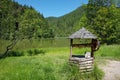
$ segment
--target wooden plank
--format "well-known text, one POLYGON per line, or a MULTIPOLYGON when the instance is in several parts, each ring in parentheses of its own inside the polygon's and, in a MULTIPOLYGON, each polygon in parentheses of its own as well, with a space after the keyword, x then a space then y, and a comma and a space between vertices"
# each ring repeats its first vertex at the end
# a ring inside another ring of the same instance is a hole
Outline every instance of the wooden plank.
POLYGON ((83 61, 79 63, 87 63, 85 64, 89 63, 92 63, 94 61, 83 61))
POLYGON ((78 66, 78 68, 79 68, 81 72, 89 72, 93 70, 93 58, 92 57, 90 58, 83 58, 73 57, 68 61, 74 65, 78 66))
POLYGON ((92 67, 93 66, 89 66, 81 67, 80 65, 79 69, 91 69, 92 67))
POLYGON ((73 57, 68 60, 75 60, 81 62, 89 61, 93 61, 93 58, 81 58, 77 57, 73 57))
POLYGON ((73 39, 70 39, 70 59, 72 56, 72 49, 73 39))
POLYGON ((91 47, 91 43, 87 43, 89 44, 72 44, 72 47, 91 47))
POLYGON ((84 72, 90 72, 94 69, 84 69, 79 71, 83 73, 84 72))
POLYGON ((81 65, 82 64, 78 65, 82 67, 83 66, 94 66, 91 64, 83 64, 81 65))

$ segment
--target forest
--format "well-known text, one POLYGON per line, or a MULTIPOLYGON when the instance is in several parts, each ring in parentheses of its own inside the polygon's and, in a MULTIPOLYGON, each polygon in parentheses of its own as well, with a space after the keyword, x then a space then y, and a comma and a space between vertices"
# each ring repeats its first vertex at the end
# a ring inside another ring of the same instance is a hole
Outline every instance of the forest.
POLYGON ((101 41, 101 43, 111 44, 120 43, 120 13, 119 15, 120 11, 120 1, 118 0, 89 0, 88 4, 86 5, 84 5, 78 8, 72 12, 63 16, 57 18, 53 17, 49 17, 47 18, 49 25, 55 29, 56 36, 60 37, 64 37, 68 36, 74 32, 78 30, 82 27, 84 27, 91 31, 98 36, 100 41, 101 41))
POLYGON ((38 12, 31 6, 23 5, 25 6, 18 4, 19 3, 12 1, 14 0, 1 0, 0 3, 0 38, 2 39, 9 40, 13 39, 14 33, 15 31, 19 31, 17 32, 22 34, 18 35, 22 37, 20 38, 45 38, 54 37, 53 33, 48 24, 48 23, 42 14, 38 12))
POLYGON ((20 38, 22 39, 31 38, 39 39, 44 38, 66 37, 67 37, 74 32, 78 30, 82 27, 84 27, 91 31, 98 36, 101 43, 111 44, 120 43, 120 3, 119 5, 120 1, 118 0, 105 0, 99 1, 89 0, 88 4, 87 5, 83 5, 78 8, 75 10, 67 14, 60 17, 52 17, 44 18, 44 17, 41 13, 37 12, 32 6, 23 5, 25 6, 19 4, 16 2, 12 0, 1 0, 0 3, 0 38, 2 39, 9 40, 13 40, 14 36, 16 35, 20 38), (17 34, 16 32, 17 30, 17 34))

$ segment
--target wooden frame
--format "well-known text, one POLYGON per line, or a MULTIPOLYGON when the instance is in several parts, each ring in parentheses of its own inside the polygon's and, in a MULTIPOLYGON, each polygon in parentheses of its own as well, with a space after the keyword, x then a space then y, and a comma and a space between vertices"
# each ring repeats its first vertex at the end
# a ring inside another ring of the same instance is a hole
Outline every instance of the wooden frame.
POLYGON ((91 57, 94 57, 94 53, 96 44, 97 39, 93 39, 92 38, 91 43, 83 44, 73 44, 73 39, 70 39, 70 59, 72 56, 72 48, 75 47, 91 47, 91 57))

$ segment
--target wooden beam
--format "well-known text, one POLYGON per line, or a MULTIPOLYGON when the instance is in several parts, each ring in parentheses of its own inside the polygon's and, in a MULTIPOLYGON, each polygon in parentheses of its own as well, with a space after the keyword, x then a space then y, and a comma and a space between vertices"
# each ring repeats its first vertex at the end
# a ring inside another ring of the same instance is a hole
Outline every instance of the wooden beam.
POLYGON ((95 44, 96 39, 92 39, 92 40, 91 44, 92 42, 91 49, 91 57, 94 57, 94 51, 96 43, 95 44))
POLYGON ((91 47, 91 43, 87 43, 89 44, 72 44, 72 47, 91 47))

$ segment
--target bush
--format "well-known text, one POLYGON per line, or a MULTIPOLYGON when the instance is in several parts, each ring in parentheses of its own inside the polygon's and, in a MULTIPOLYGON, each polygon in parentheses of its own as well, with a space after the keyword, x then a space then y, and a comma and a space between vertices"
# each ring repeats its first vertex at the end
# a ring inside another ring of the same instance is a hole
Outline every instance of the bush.
POLYGON ((40 54, 45 54, 45 51, 41 49, 42 50, 36 49, 34 49, 34 53, 35 55, 40 54))
POLYGON ((10 51, 8 54, 9 57, 16 56, 14 57, 20 56, 24 56, 24 52, 22 51, 23 52, 15 51, 10 51))
POLYGON ((41 54, 45 54, 45 51, 41 49, 42 50, 36 49, 32 49, 34 50, 29 50, 27 51, 29 56, 41 54))
POLYGON ((31 50, 29 50, 27 51, 29 56, 32 56, 33 55, 33 51, 31 50))

